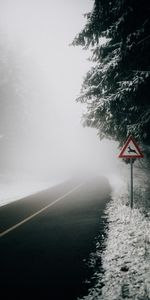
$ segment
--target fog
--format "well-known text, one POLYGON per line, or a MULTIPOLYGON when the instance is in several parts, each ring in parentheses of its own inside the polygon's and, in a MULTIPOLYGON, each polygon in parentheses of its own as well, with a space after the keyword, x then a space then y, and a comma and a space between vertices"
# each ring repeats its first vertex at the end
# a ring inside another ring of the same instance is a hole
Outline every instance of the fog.
POLYGON ((76 34, 80 31, 84 24, 83 13, 90 11, 94 1, 86 0, 63 0, 59 1, 45 0, 0 0, 0 33, 1 37, 0 48, 0 74, 1 78, 0 89, 1 101, 0 156, 1 177, 9 175, 13 177, 30 178, 53 181, 71 177, 78 174, 102 174, 107 175, 114 174, 118 167, 117 144, 107 141, 99 142, 96 130, 82 127, 81 120, 82 113, 85 109, 84 105, 78 104, 74 100, 79 94, 84 74, 90 67, 90 63, 87 59, 90 54, 78 47, 76 48, 69 46, 76 34))

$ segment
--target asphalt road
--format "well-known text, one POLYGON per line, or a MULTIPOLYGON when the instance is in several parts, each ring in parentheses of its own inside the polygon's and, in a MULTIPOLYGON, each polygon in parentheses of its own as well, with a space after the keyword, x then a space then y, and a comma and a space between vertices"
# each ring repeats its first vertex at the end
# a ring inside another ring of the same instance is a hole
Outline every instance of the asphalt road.
POLYGON ((39 299, 62 300, 73 300, 87 294, 88 281, 92 275, 92 271, 85 262, 89 257, 90 253, 95 250, 95 238, 99 235, 103 235, 104 231, 104 223, 103 218, 105 205, 110 198, 110 187, 107 180, 102 177, 87 182, 69 181, 58 186, 17 201, 5 206, 0 209, 0 230, 1 234, 0 243, 0 269, 1 275, 0 282, 0 286, 1 293, 5 292, 5 300, 8 293, 13 297, 20 293, 20 299, 22 299, 21 295, 26 295, 26 299, 30 299, 31 291, 36 296, 31 299, 37 299, 37 294, 39 299))

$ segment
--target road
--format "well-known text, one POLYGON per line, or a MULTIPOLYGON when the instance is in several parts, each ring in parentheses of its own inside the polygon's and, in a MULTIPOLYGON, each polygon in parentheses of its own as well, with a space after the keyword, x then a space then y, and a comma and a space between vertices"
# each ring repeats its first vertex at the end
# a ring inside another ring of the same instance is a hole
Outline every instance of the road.
POLYGON ((60 300, 73 300, 86 294, 88 286, 87 280, 92 276, 91 270, 85 262, 89 257, 90 253, 95 250, 95 238, 104 232, 104 222, 102 218, 105 206, 110 197, 110 187, 107 179, 102 177, 86 182, 82 182, 71 180, 47 190, 14 202, 1 208, 0 211, 0 224, 1 236, 0 240, 1 276, 0 281, 1 291, 5 292, 5 299, 8 292, 13 296, 20 292, 29 298, 31 291, 41 299, 60 300))

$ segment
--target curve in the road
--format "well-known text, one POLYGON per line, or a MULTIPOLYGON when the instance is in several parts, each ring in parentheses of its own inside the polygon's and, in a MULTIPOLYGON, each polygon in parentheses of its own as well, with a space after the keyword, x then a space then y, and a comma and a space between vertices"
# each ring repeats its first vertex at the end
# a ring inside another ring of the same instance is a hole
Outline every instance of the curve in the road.
POLYGON ((28 217, 24 219, 18 223, 12 226, 1 233, 0 232, 0 237, 2 237, 12 231, 19 227, 25 223, 29 221, 35 217, 40 214, 47 209, 63 199, 77 190, 82 186, 83 186, 84 183, 78 185, 77 186, 66 193, 62 196, 58 198, 51 203, 50 203, 28 217))

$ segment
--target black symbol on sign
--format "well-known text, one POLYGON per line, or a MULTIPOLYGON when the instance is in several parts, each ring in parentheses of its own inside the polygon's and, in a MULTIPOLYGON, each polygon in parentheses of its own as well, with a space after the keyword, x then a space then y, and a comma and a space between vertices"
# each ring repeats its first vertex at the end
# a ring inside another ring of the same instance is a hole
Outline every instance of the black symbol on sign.
POLYGON ((136 150, 132 149, 129 145, 128 149, 128 153, 136 153, 137 154, 136 150))

